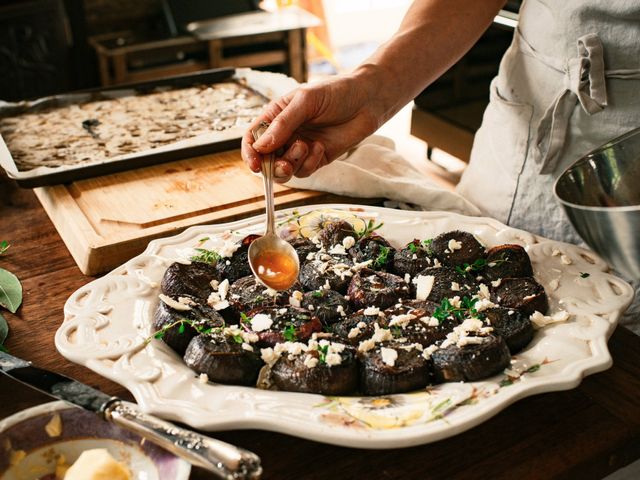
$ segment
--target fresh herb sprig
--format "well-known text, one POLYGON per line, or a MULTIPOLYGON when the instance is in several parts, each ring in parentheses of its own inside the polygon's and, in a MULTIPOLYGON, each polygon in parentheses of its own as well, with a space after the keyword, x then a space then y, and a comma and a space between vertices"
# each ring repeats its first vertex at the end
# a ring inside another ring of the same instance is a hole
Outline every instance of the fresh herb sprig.
POLYGON ((11 246, 6 240, 2 240, 0 243, 0 255, 4 254, 10 247, 11 246))
MULTIPOLYGON (((22 285, 16 276, 12 273, 0 267, 0 307, 4 307, 12 313, 16 313, 22 302, 23 296, 22 285)), ((0 351, 7 351, 3 344, 9 333, 9 326, 7 321, 0 313, 0 351)), ((11 245, 5 239, 0 242, 0 255, 5 254, 11 245)))
POLYGON ((371 234, 376 230, 382 227, 384 223, 380 223, 376 225, 373 219, 369 219, 364 229, 356 232, 357 235, 359 239, 363 238, 370 235, 371 234))
POLYGON ((326 357, 328 353, 329 345, 327 344, 325 345, 318 345, 317 349, 319 354, 319 362, 325 364, 326 364, 326 357))
POLYGON ((461 265, 455 266, 455 270, 459 273, 465 276, 471 272, 477 272, 482 270, 487 264, 486 259, 480 258, 474 261, 472 264, 466 263, 460 266, 461 265))
POLYGON ((184 334, 187 325, 188 325, 195 329, 199 334, 209 334, 215 332, 221 332, 225 325, 218 327, 212 327, 203 325, 198 321, 185 318, 182 318, 164 326, 145 339, 145 343, 148 344, 153 339, 163 339, 167 332, 171 329, 177 326, 179 334, 184 334))
POLYGON ((293 324, 289 324, 285 326, 285 327, 282 331, 283 336, 285 340, 291 342, 295 342, 297 339, 297 334, 295 326, 293 324))
POLYGON ((470 298, 466 296, 462 298, 459 307, 453 305, 448 298, 442 299, 440 305, 435 310, 432 316, 438 320, 440 324, 447 318, 452 317, 461 321, 468 317, 478 317, 479 315, 475 305, 479 299, 478 297, 474 297, 470 298))
POLYGON ((385 267, 388 261, 388 256, 392 248, 384 246, 381 246, 379 255, 377 257, 374 262, 374 265, 378 267, 385 267))
POLYGON ((204 263, 213 264, 217 263, 223 257, 215 251, 202 248, 195 248, 194 250, 199 253, 189 258, 191 261, 204 263))

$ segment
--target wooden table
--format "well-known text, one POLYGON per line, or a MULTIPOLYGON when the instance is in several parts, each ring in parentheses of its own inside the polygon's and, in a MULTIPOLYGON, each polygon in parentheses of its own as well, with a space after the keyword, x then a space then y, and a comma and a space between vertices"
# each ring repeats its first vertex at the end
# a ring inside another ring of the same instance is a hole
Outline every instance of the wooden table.
MULTIPOLYGON (((254 430, 213 433, 216 437, 254 451, 262 458, 266 479, 455 479, 469 478, 492 479, 598 479, 640 457, 640 338, 619 326, 608 343, 615 365, 607 371, 587 377, 577 389, 539 395, 520 400, 491 419, 464 433, 436 443, 398 450, 357 450, 321 444, 281 434, 254 430)), ((108 393, 131 399, 130 394, 121 387, 80 366, 68 362, 54 348, 53 335, 63 319, 63 305, 70 293, 93 279, 82 275, 32 192, 20 189, 5 177, 0 175, 0 240, 7 239, 12 245, 6 255, 0 257, 0 266, 13 272, 21 279, 24 289, 24 303, 16 315, 3 312, 10 325, 11 332, 6 345, 11 352, 36 364, 76 378, 108 393)), ((24 408, 48 401, 48 397, 36 393, 0 374, 0 419, 24 408)), ((193 470, 192 479, 210 478, 204 472, 193 470)))

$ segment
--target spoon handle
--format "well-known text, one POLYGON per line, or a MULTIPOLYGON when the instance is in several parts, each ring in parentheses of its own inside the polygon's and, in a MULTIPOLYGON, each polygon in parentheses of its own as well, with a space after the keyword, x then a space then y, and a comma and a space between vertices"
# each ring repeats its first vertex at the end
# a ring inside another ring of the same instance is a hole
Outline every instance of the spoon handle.
MULTIPOLYGON (((263 177, 263 181, 265 194, 266 210, 266 216, 265 235, 274 234, 275 232, 275 210, 273 186, 274 166, 274 154, 272 153, 264 156, 261 166, 261 170, 263 177)), ((266 130, 269 124, 263 121, 253 132, 254 140, 257 140, 266 130)))

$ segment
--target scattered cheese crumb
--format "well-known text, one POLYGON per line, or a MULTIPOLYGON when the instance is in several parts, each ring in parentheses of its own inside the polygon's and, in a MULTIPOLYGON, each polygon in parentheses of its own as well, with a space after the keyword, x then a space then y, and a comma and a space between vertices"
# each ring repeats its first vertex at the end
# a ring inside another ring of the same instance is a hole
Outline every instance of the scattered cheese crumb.
POLYGON ((454 239, 450 239, 448 243, 448 249, 452 252, 456 250, 458 250, 462 248, 462 243, 454 239))
POLYGON ((540 311, 536 311, 530 316, 530 320, 534 323, 534 325, 540 328, 553 323, 565 322, 572 316, 566 310, 560 310, 554 314, 550 316, 545 316, 540 311))
POLYGON ((159 299, 168 306, 176 310, 181 311, 188 311, 192 310, 190 306, 175 300, 168 296, 164 294, 160 294, 159 299))
POLYGON ((416 300, 426 300, 428 297, 433 287, 435 280, 435 276, 431 275, 419 275, 413 280, 416 285, 416 300))
POLYGON ((254 316, 251 320, 251 327, 254 332, 258 332, 266 330, 270 328, 273 323, 272 319, 269 315, 260 313, 254 316))
POLYGON ((396 359, 398 358, 398 354, 396 350, 390 348, 382 347, 380 351, 381 353, 381 357, 384 363, 390 366, 394 366, 395 364, 396 359))
POLYGON ((573 263, 571 259, 571 258, 566 255, 561 255, 560 259, 562 264, 567 265, 569 265, 573 263))
POLYGON ((198 382, 201 384, 207 384, 209 380, 209 378, 207 374, 205 373, 201 373, 198 377, 198 382))

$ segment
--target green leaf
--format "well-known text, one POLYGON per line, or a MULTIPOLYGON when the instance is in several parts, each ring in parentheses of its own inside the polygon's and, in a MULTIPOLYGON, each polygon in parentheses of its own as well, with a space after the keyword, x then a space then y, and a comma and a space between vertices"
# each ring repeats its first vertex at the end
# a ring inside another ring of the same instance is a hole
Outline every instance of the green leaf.
POLYGON ((7 337, 9 332, 9 328, 6 320, 0 313, 0 346, 3 344, 7 337))
POLYGON ((0 268, 0 306, 4 307, 14 314, 17 311, 22 301, 22 286, 16 276, 7 270, 0 268))
POLYGON ((0 242, 0 255, 4 254, 8 249, 10 246, 10 244, 5 240, 4 240, 0 242))

